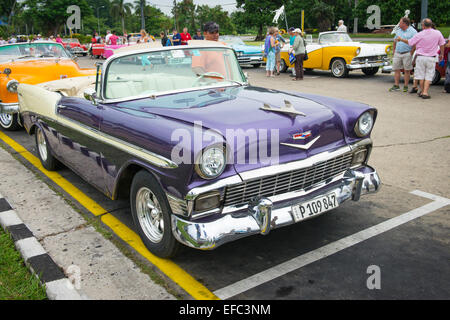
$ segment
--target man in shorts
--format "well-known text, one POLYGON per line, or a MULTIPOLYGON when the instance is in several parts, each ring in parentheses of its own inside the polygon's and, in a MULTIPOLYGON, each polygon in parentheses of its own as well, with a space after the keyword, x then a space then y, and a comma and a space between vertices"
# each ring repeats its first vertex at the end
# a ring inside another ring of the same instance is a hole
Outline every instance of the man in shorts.
MULTIPOLYGON (((394 52, 393 62, 394 78, 394 85, 388 91, 400 91, 399 82, 400 82, 401 72, 402 68, 404 71, 404 83, 403 92, 407 92, 409 83, 411 70, 413 69, 412 62, 412 57, 414 50, 411 46, 403 42, 394 42, 393 48, 394 52)), ((410 39, 418 32, 410 26, 410 20, 406 17, 402 17, 399 23, 399 29, 396 33, 395 40, 399 37, 406 39, 410 39)))
POLYGON ((394 40, 396 41, 400 41, 411 46, 416 46, 416 54, 417 56, 414 78, 419 80, 421 92, 418 95, 424 99, 430 99, 428 92, 430 85, 435 73, 435 70, 438 46, 440 50, 439 61, 443 60, 445 40, 441 32, 432 28, 432 20, 426 17, 422 22, 422 31, 418 33, 412 38, 409 40, 399 37, 394 40))

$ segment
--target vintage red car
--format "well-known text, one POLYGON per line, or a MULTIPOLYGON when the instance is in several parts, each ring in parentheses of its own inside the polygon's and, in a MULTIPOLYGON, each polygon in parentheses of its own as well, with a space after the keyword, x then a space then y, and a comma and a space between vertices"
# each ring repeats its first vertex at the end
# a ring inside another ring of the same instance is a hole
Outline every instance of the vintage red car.
POLYGON ((63 46, 73 54, 81 54, 84 56, 86 56, 88 52, 88 49, 86 45, 80 44, 79 40, 76 38, 66 38, 62 40, 63 42, 63 46))

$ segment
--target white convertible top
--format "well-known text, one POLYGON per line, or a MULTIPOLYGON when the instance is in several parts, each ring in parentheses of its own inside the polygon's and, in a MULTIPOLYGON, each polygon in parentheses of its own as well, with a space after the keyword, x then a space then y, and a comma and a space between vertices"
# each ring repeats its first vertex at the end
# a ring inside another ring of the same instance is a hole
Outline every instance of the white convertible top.
POLYGON ((77 77, 63 79, 59 80, 55 80, 38 84, 37 86, 42 87, 42 88, 52 92, 60 92, 62 95, 66 96, 83 97, 83 93, 86 88, 95 86, 96 76, 83 76, 77 77))

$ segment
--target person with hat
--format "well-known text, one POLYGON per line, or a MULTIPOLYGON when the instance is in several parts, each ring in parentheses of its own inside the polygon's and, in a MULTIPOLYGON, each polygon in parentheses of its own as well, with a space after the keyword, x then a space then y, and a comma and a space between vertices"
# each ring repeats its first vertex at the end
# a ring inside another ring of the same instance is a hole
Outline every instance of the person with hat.
POLYGON ((201 33, 201 29, 197 29, 196 33, 193 37, 194 40, 204 40, 204 38, 202 34, 201 33))
POLYGON ((302 36, 301 35, 301 29, 297 28, 293 30, 293 32, 295 34, 295 38, 293 44, 290 49, 290 53, 293 53, 295 57, 295 70, 296 74, 294 78, 291 80, 295 81, 299 80, 303 80, 303 60, 306 52, 306 48, 305 43, 302 36))

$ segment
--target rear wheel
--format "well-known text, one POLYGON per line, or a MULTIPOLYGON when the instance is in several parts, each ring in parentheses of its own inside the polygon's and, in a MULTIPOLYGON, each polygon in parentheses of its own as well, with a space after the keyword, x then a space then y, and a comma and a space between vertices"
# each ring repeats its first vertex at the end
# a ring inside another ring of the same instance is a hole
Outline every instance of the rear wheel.
POLYGON ((440 72, 437 70, 435 70, 435 73, 431 83, 432 83, 432 85, 438 84, 441 78, 440 72))
POLYGON ((287 71, 288 67, 288 66, 283 58, 282 60, 281 58, 280 65, 280 72, 285 73, 287 71))
POLYGON ((336 59, 332 60, 330 68, 331 68, 332 75, 337 78, 343 78, 348 76, 349 70, 346 66, 345 60, 341 58, 334 58, 336 59))
POLYGON ((21 127, 18 121, 18 114, 12 114, 0 113, 0 125, 4 130, 11 131, 15 131, 21 128, 21 127))
POLYGON ((362 68, 362 71, 365 75, 370 76, 374 75, 379 71, 379 67, 373 67, 369 68, 362 68))
POLYGON ((139 234, 146 247, 154 254, 163 258, 169 258, 174 256, 179 249, 180 243, 174 238, 171 228, 171 211, 167 200, 156 179, 146 170, 141 170, 134 176, 131 187, 130 198, 131 209, 134 222, 137 228, 139 234))
POLYGON ((58 161, 57 159, 53 157, 45 136, 41 128, 37 127, 35 133, 36 148, 38 155, 39 158, 44 168, 50 171, 53 171, 57 169, 58 161))

